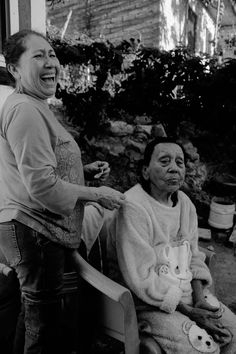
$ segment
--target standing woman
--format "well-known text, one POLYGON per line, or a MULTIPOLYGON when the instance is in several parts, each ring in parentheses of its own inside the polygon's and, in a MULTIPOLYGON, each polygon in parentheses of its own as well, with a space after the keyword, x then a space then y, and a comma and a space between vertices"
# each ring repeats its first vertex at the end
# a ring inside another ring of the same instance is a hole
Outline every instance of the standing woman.
MULTIPOLYGON (((15 330, 16 324, 17 319, 20 308, 20 301, 18 281, 16 277, 15 273, 11 272, 11 274, 7 276, 2 272, 0 272, 0 346, 2 353, 7 354, 12 354, 12 341, 14 337, 15 330)), ((5 62, 0 57, 0 111, 6 99, 14 90, 13 86, 12 88, 13 83, 8 74, 5 66, 5 62)), ((5 258, 0 249, 0 264, 8 265, 5 258)), ((0 180, 0 203, 1 205, 2 192, 1 177, 0 180)))
POLYGON ((0 115, 0 171, 3 188, 3 200, 0 209, 0 248, 11 266, 15 269, 19 280, 22 298, 22 313, 24 317, 25 333, 21 331, 22 323, 18 321, 15 338, 14 353, 35 354, 60 353, 59 333, 60 311, 60 291, 63 285, 64 261, 65 250, 78 249, 85 202, 93 201, 108 209, 118 208, 124 201, 123 194, 108 187, 84 187, 84 175, 90 179, 98 175, 102 181, 109 173, 108 163, 99 161, 83 167, 80 150, 73 138, 61 125, 49 109, 47 99, 54 95, 59 75, 60 65, 53 49, 44 36, 32 30, 22 30, 10 37, 6 43, 4 53, 7 69, 16 82, 16 91, 7 98, 0 115))

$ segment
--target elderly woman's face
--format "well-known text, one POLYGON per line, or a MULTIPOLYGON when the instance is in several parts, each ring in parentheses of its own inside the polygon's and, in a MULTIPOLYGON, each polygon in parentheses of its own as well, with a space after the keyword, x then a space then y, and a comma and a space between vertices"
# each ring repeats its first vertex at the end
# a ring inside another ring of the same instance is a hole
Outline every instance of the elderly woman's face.
POLYGON ((56 87, 60 70, 60 65, 58 60, 53 49, 47 41, 43 38, 36 35, 30 35, 26 40, 25 44, 26 50, 21 56, 17 66, 16 67, 17 75, 16 79, 19 79, 25 91, 32 95, 42 99, 46 99, 54 95, 56 90, 56 87))
POLYGON ((185 170, 184 155, 182 150, 180 146, 174 143, 161 143, 155 146, 149 165, 143 167, 143 175, 144 179, 150 182, 151 193, 154 192, 170 194, 178 190, 182 185, 184 181, 185 175, 185 170))

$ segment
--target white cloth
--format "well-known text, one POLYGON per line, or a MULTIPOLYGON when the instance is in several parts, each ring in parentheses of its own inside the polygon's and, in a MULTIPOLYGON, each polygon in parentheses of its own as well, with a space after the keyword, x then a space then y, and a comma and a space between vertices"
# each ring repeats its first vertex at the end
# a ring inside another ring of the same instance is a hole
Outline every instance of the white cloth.
POLYGON ((0 111, 6 99, 14 90, 14 88, 10 86, 2 85, 0 85, 0 111))
POLYGON ((219 303, 217 299, 209 293, 205 285, 204 290, 207 301, 222 309, 222 316, 219 322, 234 335, 230 344, 221 349, 218 345, 206 331, 198 326, 186 316, 175 309, 180 300, 187 301, 190 295, 188 285, 191 280, 187 271, 191 271, 193 279, 201 279, 206 284, 211 284, 211 275, 204 261, 204 255, 198 250, 198 239, 197 216, 195 208, 189 198, 182 192, 178 192, 178 203, 173 207, 168 207, 160 204, 146 193, 139 184, 126 192, 126 202, 120 209, 108 218, 104 229, 108 230, 107 247, 110 275, 113 279, 127 286, 139 300, 136 304, 137 314, 140 332, 154 337, 166 354, 198 354, 202 353, 227 354, 236 353, 236 316, 225 306, 219 303), (177 264, 179 268, 177 273, 173 272, 177 264))
POLYGON ((178 202, 173 208, 160 204, 143 190, 141 186, 138 184, 126 192, 126 201, 113 218, 108 228, 108 245, 107 249, 111 276, 131 289, 136 296, 147 304, 155 306, 169 313, 174 312, 180 300, 188 304, 192 303, 192 296, 191 279, 200 279, 207 285, 211 285, 212 279, 209 270, 204 262, 205 256, 198 248, 198 237, 197 216, 195 207, 184 192, 178 192, 178 202), (184 264, 181 256, 184 252, 186 257, 184 264))
POLYGON ((102 228, 104 221, 104 208, 102 208, 99 204, 90 202, 85 205, 83 222, 82 225, 82 232, 81 237, 85 244, 86 245, 87 255, 88 256, 102 228))

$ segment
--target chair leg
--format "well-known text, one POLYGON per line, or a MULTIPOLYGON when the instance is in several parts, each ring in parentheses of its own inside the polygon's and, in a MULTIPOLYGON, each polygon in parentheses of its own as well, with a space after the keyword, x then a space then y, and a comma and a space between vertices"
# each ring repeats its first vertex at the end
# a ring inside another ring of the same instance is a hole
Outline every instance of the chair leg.
POLYGON ((140 337, 140 354, 163 354, 163 352, 162 350, 156 341, 150 336, 143 334, 141 334, 140 337))

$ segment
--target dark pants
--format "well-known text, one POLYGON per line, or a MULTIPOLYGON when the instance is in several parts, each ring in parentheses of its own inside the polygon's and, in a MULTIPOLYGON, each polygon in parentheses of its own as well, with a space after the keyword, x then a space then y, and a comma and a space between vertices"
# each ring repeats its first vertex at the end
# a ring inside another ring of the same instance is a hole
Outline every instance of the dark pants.
POLYGON ((28 227, 16 221, 11 222, 0 223, 0 248, 7 260, 9 265, 15 269, 19 281, 22 299, 22 310, 19 316, 16 331, 14 345, 14 354, 42 354, 61 353, 61 346, 60 341, 63 335, 60 333, 61 315, 61 300, 59 295, 63 285, 64 261, 65 253, 63 247, 49 240, 42 235, 28 227))
MULTIPOLYGON (((14 339, 15 335, 15 331, 17 320, 18 315, 20 311, 20 300, 19 283, 17 279, 16 274, 12 272, 9 276, 5 276, 4 274, 0 274, 0 352, 6 354, 12 354, 13 344, 14 339)), ((7 262, 0 250, 0 262, 6 264, 7 262)))

